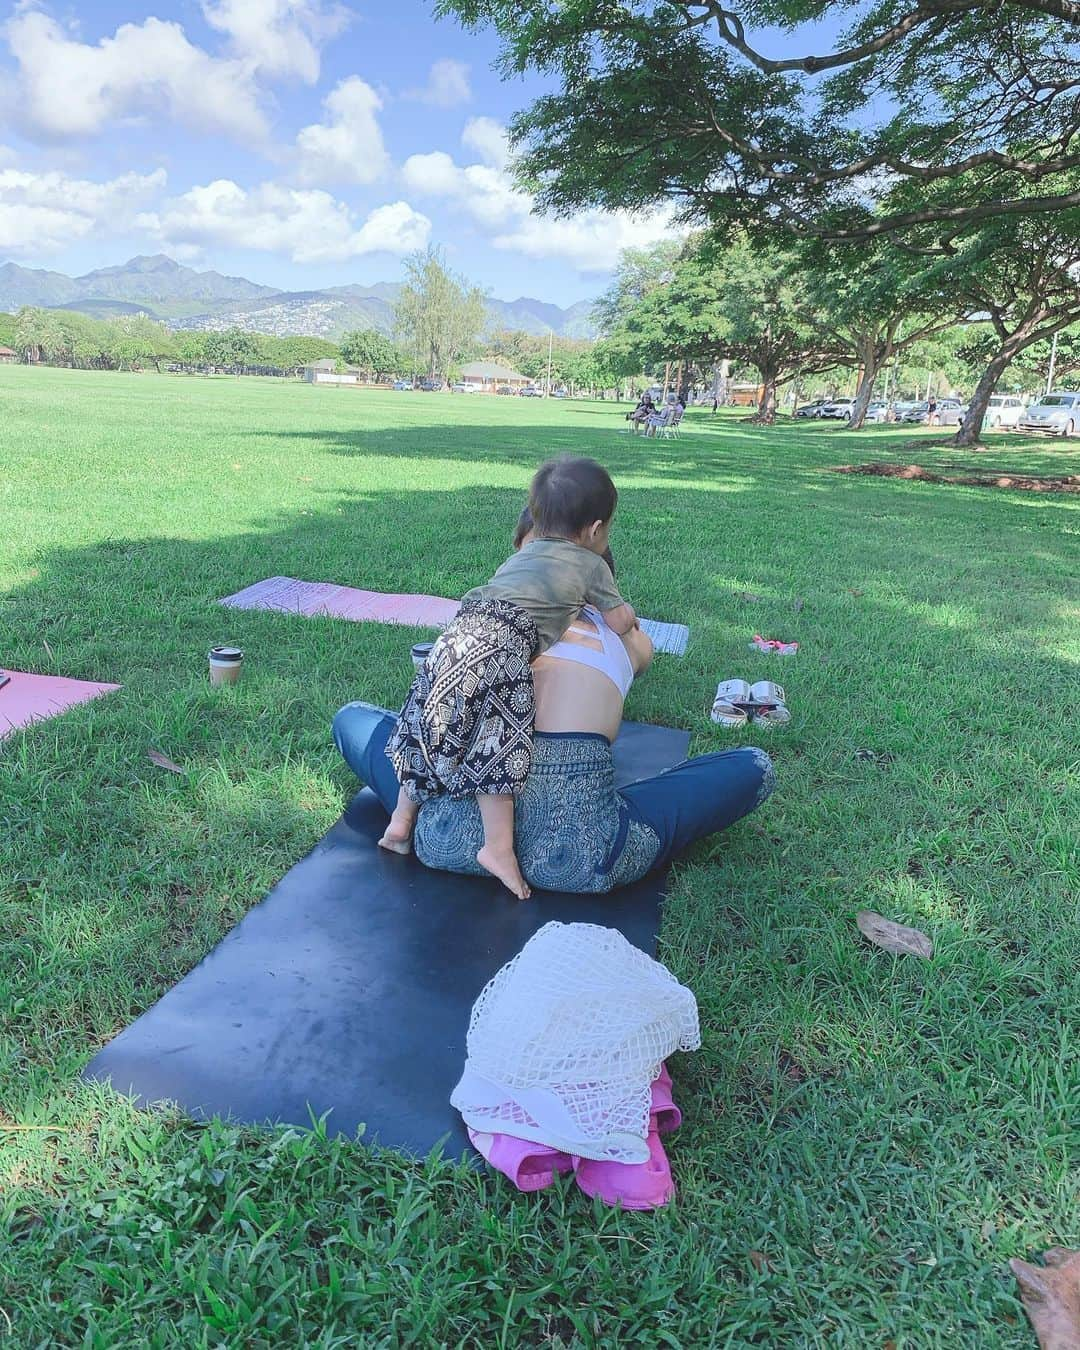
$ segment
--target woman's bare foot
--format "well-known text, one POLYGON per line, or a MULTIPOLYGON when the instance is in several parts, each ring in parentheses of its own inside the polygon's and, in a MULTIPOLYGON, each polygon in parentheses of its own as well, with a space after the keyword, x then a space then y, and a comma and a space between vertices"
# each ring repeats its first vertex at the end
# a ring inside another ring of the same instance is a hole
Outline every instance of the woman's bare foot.
POLYGON ((531 897, 531 890, 523 876, 516 856, 512 849, 508 851, 499 851, 486 844, 477 853, 476 860, 483 868, 495 876, 518 898, 523 900, 531 897))
POLYGON ((385 849, 399 854, 406 855, 412 851, 412 826, 396 825, 392 820, 383 835, 378 841, 378 846, 385 849))

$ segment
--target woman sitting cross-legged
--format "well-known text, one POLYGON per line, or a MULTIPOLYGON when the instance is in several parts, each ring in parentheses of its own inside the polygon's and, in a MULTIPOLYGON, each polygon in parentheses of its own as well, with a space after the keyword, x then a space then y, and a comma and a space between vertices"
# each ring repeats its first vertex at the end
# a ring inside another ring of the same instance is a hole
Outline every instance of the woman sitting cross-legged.
MULTIPOLYGON (((720 831, 761 805, 776 784, 772 763, 762 749, 745 747, 694 757, 661 774, 621 789, 615 788, 611 747, 621 725, 624 699, 635 676, 645 671, 652 659, 652 642, 637 628, 620 638, 590 608, 533 665, 536 712, 532 764, 523 792, 515 799, 515 846, 523 874, 532 887, 574 893, 608 892, 664 865, 696 840, 720 831)), ((484 837, 477 801, 440 796, 423 803, 415 828, 414 850, 426 867, 483 876, 475 857, 484 837)), ((365 703, 350 703, 338 712, 332 729, 336 743, 355 774, 376 792, 389 814, 394 809, 399 785, 385 750, 395 724, 394 714, 365 703)))

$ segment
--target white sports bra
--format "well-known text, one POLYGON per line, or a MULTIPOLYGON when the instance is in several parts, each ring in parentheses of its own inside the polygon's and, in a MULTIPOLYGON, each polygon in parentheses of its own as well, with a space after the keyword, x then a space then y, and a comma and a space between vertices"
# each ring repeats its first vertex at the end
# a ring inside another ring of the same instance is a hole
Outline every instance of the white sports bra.
POLYGON ((581 614, 595 625, 596 631, 572 626, 569 631, 600 642, 601 651, 584 644, 560 640, 548 649, 545 655, 587 666, 607 676, 625 698, 634 680, 634 673, 630 658, 620 637, 607 625, 599 611, 586 605, 581 614))

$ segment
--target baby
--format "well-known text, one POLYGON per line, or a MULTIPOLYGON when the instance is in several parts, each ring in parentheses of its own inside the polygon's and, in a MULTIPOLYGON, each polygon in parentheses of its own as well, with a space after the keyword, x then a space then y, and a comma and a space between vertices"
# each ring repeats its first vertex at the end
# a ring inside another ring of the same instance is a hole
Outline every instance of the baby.
POLYGON ((485 838, 475 860, 522 900, 531 895, 514 850, 514 798, 523 788, 530 768, 534 706, 531 662, 560 638, 586 602, 599 610, 615 633, 626 633, 638 622, 633 608, 621 598, 604 558, 618 494, 609 475, 595 460, 566 456, 545 462, 533 478, 528 499, 533 533, 487 583, 465 594, 458 614, 440 636, 414 681, 386 750, 401 785, 397 805, 379 845, 397 852, 408 852, 419 805, 440 792, 456 798, 477 797, 485 838))

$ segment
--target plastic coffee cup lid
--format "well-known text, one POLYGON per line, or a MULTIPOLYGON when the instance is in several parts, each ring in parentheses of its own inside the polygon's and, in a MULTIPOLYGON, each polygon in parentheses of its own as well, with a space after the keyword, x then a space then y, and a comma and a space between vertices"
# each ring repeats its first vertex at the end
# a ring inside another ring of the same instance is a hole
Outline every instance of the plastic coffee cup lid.
POLYGON ((209 651, 209 659, 213 661, 235 663, 243 660, 244 653, 241 649, 229 646, 216 646, 209 651))

